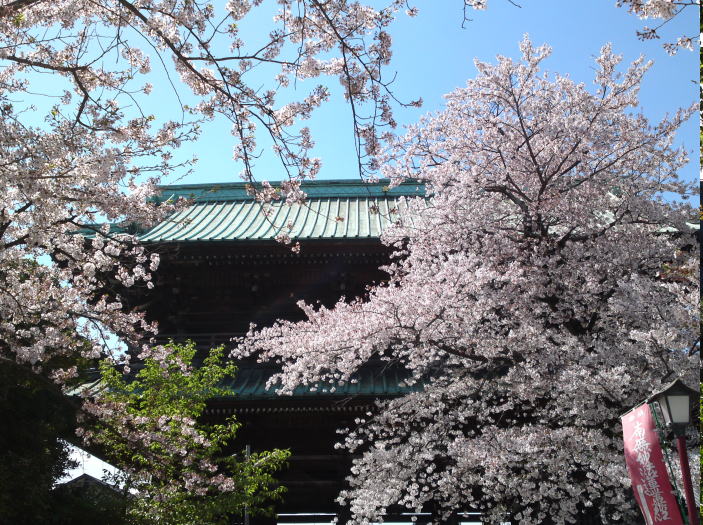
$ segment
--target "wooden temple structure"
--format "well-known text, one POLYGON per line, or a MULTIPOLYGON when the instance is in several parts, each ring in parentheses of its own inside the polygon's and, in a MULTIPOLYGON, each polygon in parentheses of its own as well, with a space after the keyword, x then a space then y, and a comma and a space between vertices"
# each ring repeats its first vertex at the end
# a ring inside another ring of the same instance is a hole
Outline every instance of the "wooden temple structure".
MULTIPOLYGON (((161 199, 188 198, 190 204, 139 237, 162 256, 160 267, 154 277, 157 284, 153 291, 135 291, 133 306, 144 308, 149 320, 159 322, 159 342, 192 340, 203 352, 245 334, 252 322, 261 327, 272 324, 276 319, 299 320, 305 318, 297 302, 318 303, 331 307, 342 297, 354 298, 365 295, 367 286, 387 277, 378 267, 388 262, 391 250, 379 241, 382 231, 405 214, 407 197, 424 196, 424 187, 409 181, 391 189, 386 181, 371 185, 359 181, 335 180, 305 182, 302 187, 308 198, 304 203, 289 205, 278 200, 266 205, 255 201, 242 183, 163 186, 161 199), (298 253, 276 239, 283 234, 302 245, 298 253)), ((335 390, 299 388, 290 396, 279 396, 265 385, 276 369, 275 365, 252 361, 238 362, 238 375, 226 386, 232 395, 211 400, 205 415, 215 422, 233 414, 242 425, 232 452, 290 449, 288 466, 276 475, 287 491, 272 517, 233 517, 232 525, 267 525, 291 523, 330 523, 335 517, 344 524, 347 510, 335 502, 345 483, 353 457, 333 446, 342 438, 336 430, 354 425, 354 419, 372 410, 375 400, 405 394, 407 387, 400 386, 406 377, 402 369, 388 367, 387 363, 369 363, 359 371, 356 383, 336 386, 335 390)), ((423 524, 431 520, 431 507, 424 515, 388 514, 385 521, 423 524)), ((450 524, 479 524, 480 513, 460 512, 451 519, 450 524)), ((579 525, 601 525, 596 511, 579 519, 579 525)))
MULTIPOLYGON (((163 187, 163 198, 187 197, 192 203, 140 237, 162 256, 155 291, 141 297, 149 319, 159 322, 161 340, 193 340, 203 351, 245 334, 251 322, 263 327, 279 319, 297 320, 303 317, 297 301, 316 302, 331 306, 341 298, 363 296, 366 286, 386 278, 379 266, 389 261, 390 250, 378 240, 382 230, 402 215, 405 197, 422 195, 423 188, 410 182, 391 189, 385 183, 367 184, 360 181, 336 180, 303 183, 307 202, 289 205, 279 201, 263 205, 251 199, 244 184, 184 185, 163 187), (297 254, 275 238, 286 233, 303 248, 297 254)), ((288 493, 276 507, 276 518, 248 518, 250 525, 295 522, 330 522, 335 515, 344 521, 344 510, 335 503, 351 464, 351 457, 333 447, 340 439, 337 429, 352 425, 355 418, 369 410, 376 399, 401 394, 402 371, 371 365, 360 371, 357 383, 337 388, 335 392, 300 388, 291 396, 281 397, 266 388, 266 381, 275 370, 272 365, 240 362, 238 376, 229 386, 231 397, 213 399, 208 408, 207 417, 219 418, 235 414, 242 425, 238 435, 238 451, 248 447, 253 451, 281 448, 291 449, 289 466, 278 474, 288 493)))

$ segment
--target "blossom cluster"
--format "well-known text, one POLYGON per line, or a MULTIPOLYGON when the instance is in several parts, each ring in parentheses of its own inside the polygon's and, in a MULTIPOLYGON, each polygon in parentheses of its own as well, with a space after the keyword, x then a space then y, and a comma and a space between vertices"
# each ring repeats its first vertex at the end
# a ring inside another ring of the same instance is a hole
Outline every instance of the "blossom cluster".
MULTIPOLYGON (((692 14, 697 13, 700 6, 700 0, 617 0, 615 4, 619 7, 626 7, 628 11, 641 19, 649 19, 662 20, 656 28, 646 26, 636 33, 641 40, 660 39, 659 30, 674 17, 681 16, 691 7, 692 14)), ((668 54, 674 55, 681 49, 693 50, 693 43, 700 35, 682 35, 672 41, 664 42, 663 47, 668 54)))

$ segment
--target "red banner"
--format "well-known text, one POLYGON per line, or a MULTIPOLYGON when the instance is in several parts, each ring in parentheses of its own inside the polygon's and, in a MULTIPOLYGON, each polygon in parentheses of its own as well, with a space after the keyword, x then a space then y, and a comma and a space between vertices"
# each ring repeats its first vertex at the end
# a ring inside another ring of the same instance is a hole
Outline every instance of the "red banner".
POLYGON ((649 405, 645 403, 622 417, 625 457, 635 497, 642 511, 647 525, 683 525, 683 521, 665 465, 662 451, 649 405))

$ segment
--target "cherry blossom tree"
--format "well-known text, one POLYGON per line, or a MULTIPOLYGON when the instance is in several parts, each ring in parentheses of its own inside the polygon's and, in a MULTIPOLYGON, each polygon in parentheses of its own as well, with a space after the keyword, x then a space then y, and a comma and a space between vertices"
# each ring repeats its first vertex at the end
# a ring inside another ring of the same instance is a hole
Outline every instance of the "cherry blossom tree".
MULTIPOLYGON (((314 176, 320 164, 307 156, 312 143, 308 129, 293 126, 329 98, 329 90, 321 84, 312 87, 297 101, 280 105, 276 98, 293 81, 328 75, 339 79, 351 108, 361 167, 363 173, 384 129, 395 125, 390 105, 395 101, 382 70, 391 58, 391 38, 387 30, 398 11, 406 7, 406 0, 390 0, 381 8, 349 1, 278 0, 270 33, 253 42, 244 42, 240 27, 253 10, 266 8, 261 0, 233 0, 218 8, 203 1, 160 1, 48 2, 41 0, 13 0, 0 5, 0 57, 7 66, 3 72, 5 90, 15 93, 40 93, 56 98, 55 112, 65 120, 111 136, 119 142, 145 139, 153 116, 143 110, 144 96, 152 91, 154 82, 171 81, 183 102, 181 112, 195 118, 225 118, 233 123, 234 157, 244 163, 244 177, 251 180, 254 161, 260 154, 255 131, 265 129, 284 168, 292 178, 314 176), (66 80, 65 91, 56 82, 40 87, 38 81, 21 82, 28 72, 46 72, 66 80), (265 90, 259 89, 262 78, 271 78, 265 90), (125 119, 125 108, 130 108, 131 119, 125 119), (174 76, 178 75, 183 86, 176 86, 174 76)), ((183 122, 168 122, 160 134, 172 134, 184 127, 183 122)))
POLYGON ((456 510, 479 510, 491 523, 511 519, 524 524, 566 523, 592 511, 608 523, 633 523, 636 519, 622 452, 620 415, 646 398, 655 388, 680 375, 691 384, 697 382, 699 361, 698 302, 698 244, 687 223, 698 215, 687 199, 696 192, 695 185, 679 178, 677 172, 687 161, 686 151, 671 144, 676 130, 696 110, 694 105, 651 125, 637 109, 639 85, 649 65, 641 58, 620 72, 621 59, 606 44, 597 60, 593 88, 540 70, 551 49, 535 47, 526 39, 521 45, 522 61, 499 56, 496 64, 477 62, 478 76, 448 96, 445 111, 426 117, 394 145, 386 159, 386 174, 396 182, 414 177, 426 186, 427 198, 409 201, 411 212, 384 234, 384 242, 396 248, 386 283, 370 288, 366 297, 341 301, 332 308, 301 304, 309 319, 251 331, 234 353, 282 363, 282 372, 271 379, 285 395, 299 385, 332 385, 354 380, 356 370, 373 359, 409 369, 414 389, 401 397, 381 402, 349 431, 341 445, 357 455, 342 502, 350 506, 355 524, 378 521, 387 507, 399 504, 414 512, 437 504, 440 517, 456 510))

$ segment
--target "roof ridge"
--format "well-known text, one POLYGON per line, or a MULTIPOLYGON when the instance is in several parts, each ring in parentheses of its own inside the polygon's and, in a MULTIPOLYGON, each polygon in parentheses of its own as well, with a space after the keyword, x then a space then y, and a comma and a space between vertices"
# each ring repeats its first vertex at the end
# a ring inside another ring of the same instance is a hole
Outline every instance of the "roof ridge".
MULTIPOLYGON (((349 179, 334 179, 330 180, 322 180, 304 181, 301 186, 310 199, 318 199, 352 197, 383 197, 420 196, 424 195, 424 184, 412 180, 406 181, 391 187, 390 179, 381 179, 377 182, 371 183, 359 180, 349 179)), ((242 182, 213 183, 172 185, 160 186, 161 194, 156 200, 161 201, 170 199, 185 198, 194 200, 198 202, 213 201, 235 201, 254 200, 247 190, 248 183, 242 182)), ((280 187, 281 180, 269 183, 275 188, 280 187)))
MULTIPOLYGON (((358 179, 310 179, 302 181, 302 186, 329 185, 346 185, 371 186, 383 184, 388 185, 392 180, 388 178, 381 178, 374 182, 358 179)), ((244 187, 252 183, 244 181, 230 182, 224 182, 198 183, 174 184, 159 185, 162 188, 211 187, 244 187)), ((418 184, 419 182, 413 179, 409 179, 400 183, 400 185, 411 184, 418 184)), ((277 180, 275 181, 267 181, 272 185, 279 185, 283 182, 287 182, 287 180, 277 180)), ((255 185, 264 184, 261 182, 254 182, 255 185)))

